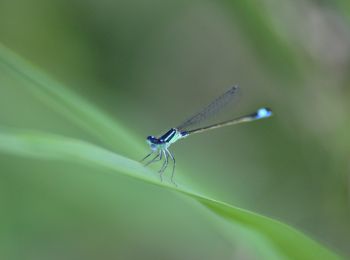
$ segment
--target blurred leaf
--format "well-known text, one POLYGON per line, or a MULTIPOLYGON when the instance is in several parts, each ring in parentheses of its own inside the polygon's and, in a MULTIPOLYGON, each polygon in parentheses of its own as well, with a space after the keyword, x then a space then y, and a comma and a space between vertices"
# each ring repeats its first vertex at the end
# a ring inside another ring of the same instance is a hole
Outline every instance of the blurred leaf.
POLYGON ((0 152, 19 156, 32 157, 42 160, 57 160, 65 162, 71 162, 109 169, 113 172, 126 175, 167 189, 176 191, 192 198, 196 201, 203 205, 219 217, 218 221, 226 220, 240 226, 254 231, 261 235, 271 242, 279 253, 290 259, 338 259, 337 256, 301 233, 286 225, 271 219, 230 205, 197 193, 191 188, 187 188, 182 185, 178 187, 159 182, 156 175, 139 163, 97 146, 78 140, 50 134, 3 128, 0 131, 0 152))
POLYGON ((67 88, 49 77, 36 68, 31 64, 20 57, 5 47, 0 42, 0 64, 1 68, 9 72, 17 78, 25 83, 23 87, 32 94, 58 113, 70 120, 70 121, 94 136, 105 145, 118 151, 123 147, 123 152, 130 152, 138 149, 141 150, 134 138, 131 136, 130 131, 126 131, 122 126, 117 123, 93 105, 77 95, 67 88))
POLYGON ((350 23, 350 2, 346 0, 338 0, 334 2, 336 3, 335 4, 339 6, 339 11, 345 14, 345 15, 347 19, 348 23, 350 23))
POLYGON ((292 80, 299 80, 302 76, 302 71, 300 67, 300 62, 298 61, 298 57, 290 44, 285 41, 274 29, 268 15, 264 14, 262 3, 258 1, 226 1, 226 4, 235 16, 233 21, 239 23, 239 27, 249 40, 251 45, 253 46, 252 50, 257 50, 256 54, 261 57, 261 61, 266 64, 265 68, 269 69, 275 77, 282 76, 282 78, 286 78, 292 80))

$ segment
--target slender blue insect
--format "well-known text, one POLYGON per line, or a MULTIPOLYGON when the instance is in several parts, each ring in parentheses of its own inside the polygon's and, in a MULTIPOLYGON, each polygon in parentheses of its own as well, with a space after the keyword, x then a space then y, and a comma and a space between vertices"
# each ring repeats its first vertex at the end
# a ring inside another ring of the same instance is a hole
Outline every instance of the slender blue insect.
POLYGON ((179 140, 196 133, 201 133, 209 130, 231 125, 254 121, 272 116, 272 111, 268 108, 264 107, 259 109, 253 113, 243 116, 222 122, 203 127, 191 129, 196 125, 213 116, 234 100, 237 95, 238 86, 234 86, 213 101, 199 112, 191 117, 180 125, 174 128, 172 128, 162 136, 158 138, 154 136, 148 136, 146 140, 151 149, 150 153, 141 160, 143 161, 150 157, 153 153, 157 155, 147 162, 145 166, 155 162, 160 161, 164 158, 163 164, 159 171, 161 182, 163 174, 167 167, 169 162, 169 157, 173 163, 171 179, 171 182, 175 184, 174 180, 173 180, 176 164, 175 158, 173 154, 169 149, 171 145, 179 140))

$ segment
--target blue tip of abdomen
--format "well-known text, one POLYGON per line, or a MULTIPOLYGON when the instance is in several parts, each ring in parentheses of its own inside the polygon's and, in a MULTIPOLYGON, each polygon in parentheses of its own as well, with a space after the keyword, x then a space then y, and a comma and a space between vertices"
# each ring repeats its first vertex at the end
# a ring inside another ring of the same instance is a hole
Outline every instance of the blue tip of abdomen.
POLYGON ((261 108, 257 110, 255 118, 258 119, 266 118, 271 116, 272 114, 272 110, 268 108, 261 108))

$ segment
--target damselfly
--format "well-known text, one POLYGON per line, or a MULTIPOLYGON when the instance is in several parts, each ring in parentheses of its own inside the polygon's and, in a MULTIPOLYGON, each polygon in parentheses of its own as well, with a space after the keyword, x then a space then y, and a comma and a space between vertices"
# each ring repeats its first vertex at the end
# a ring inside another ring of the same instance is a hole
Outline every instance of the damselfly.
POLYGON ((226 92, 217 98, 199 112, 191 117, 180 125, 174 128, 172 128, 162 136, 158 138, 154 136, 147 136, 147 142, 151 148, 151 152, 141 160, 144 161, 153 154, 156 154, 155 157, 148 161, 145 166, 155 162, 160 161, 164 158, 163 164, 159 171, 161 182, 162 180, 162 176, 167 167, 169 162, 169 157, 173 163, 171 178, 171 181, 175 184, 173 179, 175 170, 176 163, 174 155, 169 149, 170 146, 177 141, 196 133, 201 133, 213 129, 236 124, 253 121, 269 117, 272 115, 272 111, 268 108, 264 107, 259 109, 255 112, 250 114, 207 126, 194 129, 190 129, 199 124, 210 117, 216 114, 224 107, 231 103, 237 95, 238 86, 233 86, 226 92))

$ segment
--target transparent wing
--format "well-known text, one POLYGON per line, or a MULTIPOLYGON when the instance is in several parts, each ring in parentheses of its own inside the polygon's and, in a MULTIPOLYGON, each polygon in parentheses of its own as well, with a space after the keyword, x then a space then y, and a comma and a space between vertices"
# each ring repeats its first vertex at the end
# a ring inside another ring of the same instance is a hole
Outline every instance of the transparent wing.
POLYGON ((238 95, 238 90, 239 90, 238 86, 233 86, 227 91, 213 101, 199 112, 191 117, 176 128, 181 131, 182 131, 199 124, 209 118, 215 115, 235 99, 238 95))

